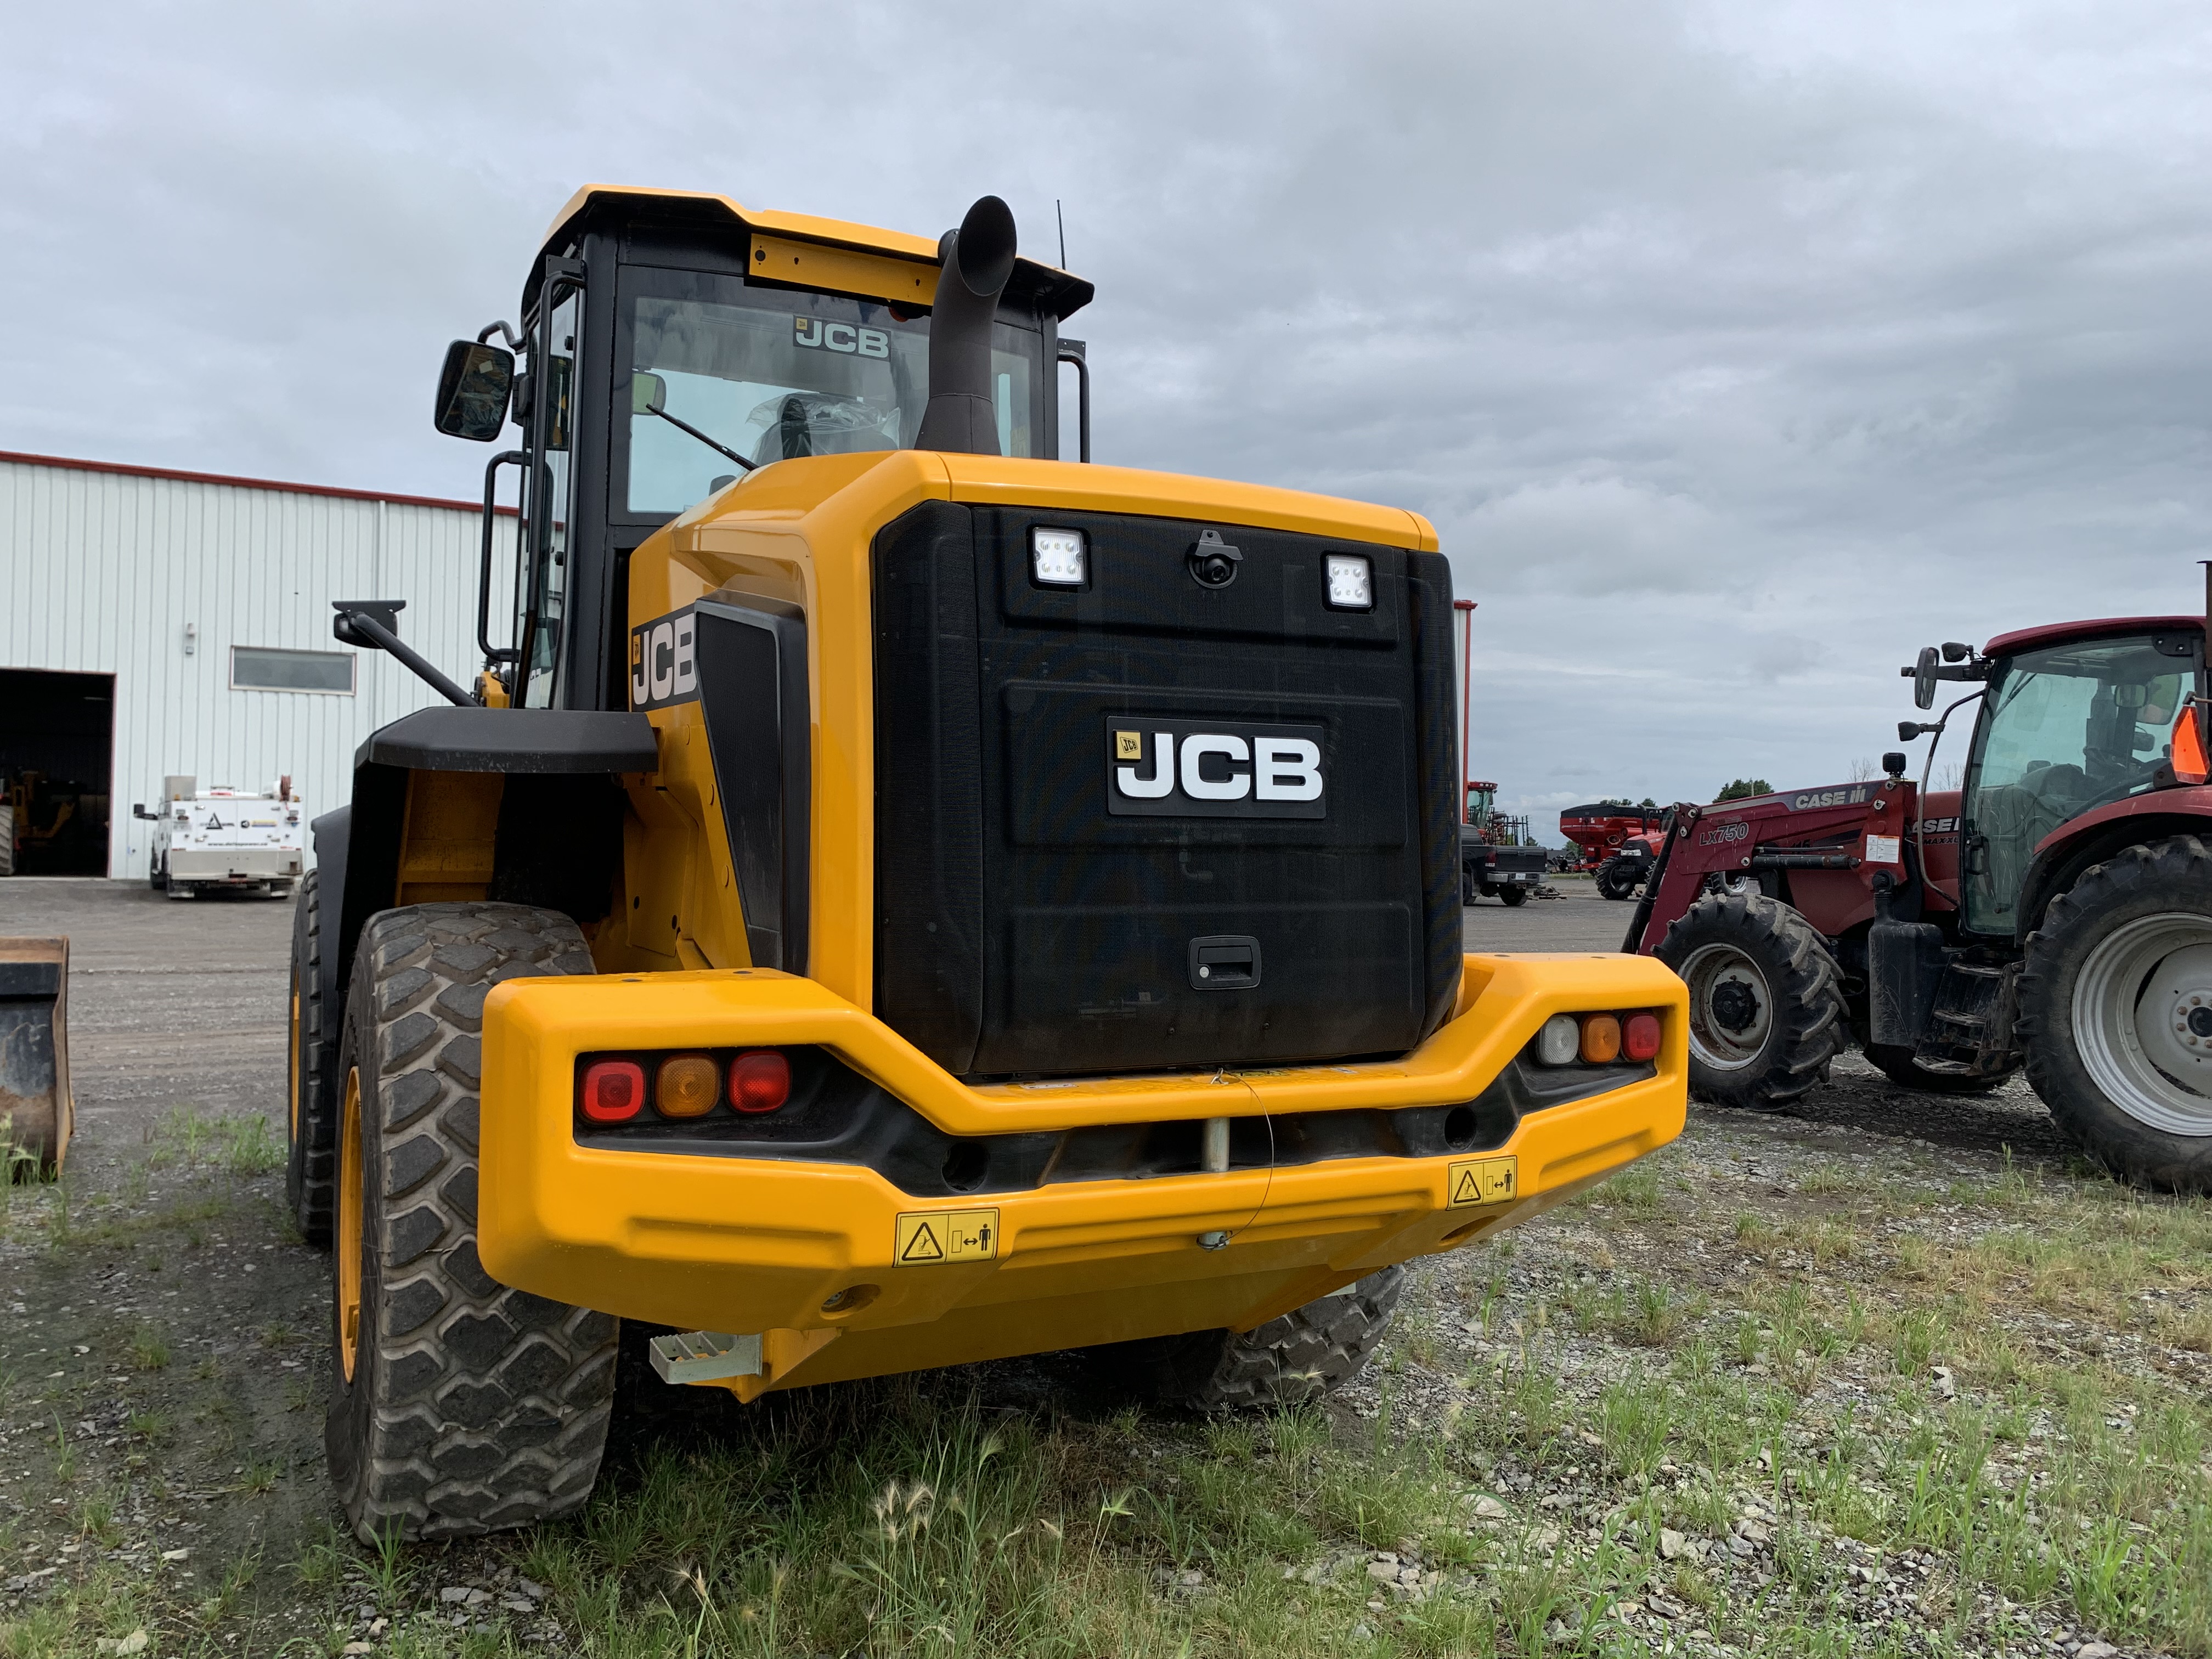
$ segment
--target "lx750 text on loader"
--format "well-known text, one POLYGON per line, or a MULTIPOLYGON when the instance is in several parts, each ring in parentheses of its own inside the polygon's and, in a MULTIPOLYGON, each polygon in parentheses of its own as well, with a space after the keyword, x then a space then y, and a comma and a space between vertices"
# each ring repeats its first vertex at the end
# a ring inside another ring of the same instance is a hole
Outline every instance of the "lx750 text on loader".
POLYGON ((611 1403, 618 1320, 663 1328, 652 1358, 666 1380, 761 1392, 1045 1350, 1084 1348, 1132 1382, 1201 1408, 1298 1398, 1356 1370, 1389 1320, 1406 1260, 1470 1242, 1558 1201, 1678 1133, 1686 1101, 1684 990, 1660 963, 1630 957, 1462 957, 1450 575, 1428 523, 1401 509, 1058 459, 1056 365, 1082 355, 1058 330, 1091 285, 1017 255, 1012 215, 989 197, 938 241, 672 192, 587 188, 563 210, 524 287, 521 325, 454 344, 437 391, 440 428, 480 441, 520 430, 487 471, 519 471, 520 520, 485 515, 480 634, 489 667, 465 690, 398 639, 398 601, 337 601, 340 637, 398 655, 452 702, 394 721, 360 749, 349 805, 323 817, 295 933, 289 1191, 302 1230, 334 1247, 336 1384, 326 1436, 332 1479, 357 1533, 435 1537, 530 1522, 576 1507, 595 1480, 611 1403))

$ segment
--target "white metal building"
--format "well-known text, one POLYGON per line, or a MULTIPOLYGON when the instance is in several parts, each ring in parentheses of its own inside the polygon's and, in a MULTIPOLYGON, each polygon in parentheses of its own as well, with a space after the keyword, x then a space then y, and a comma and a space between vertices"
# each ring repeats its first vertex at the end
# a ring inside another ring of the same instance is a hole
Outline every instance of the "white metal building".
POLYGON ((36 830, 69 805, 76 824, 20 854, 23 872, 144 877, 150 826, 132 817, 132 803, 157 801, 165 775, 252 787, 289 774, 312 817, 347 799, 355 749, 379 725, 440 699, 393 659, 340 645, 331 637, 332 599, 404 599, 401 636, 465 685, 480 663, 475 637, 480 512, 472 503, 0 453, 0 787, 18 789, 18 816, 36 830), (23 802, 24 774, 39 774, 23 802))

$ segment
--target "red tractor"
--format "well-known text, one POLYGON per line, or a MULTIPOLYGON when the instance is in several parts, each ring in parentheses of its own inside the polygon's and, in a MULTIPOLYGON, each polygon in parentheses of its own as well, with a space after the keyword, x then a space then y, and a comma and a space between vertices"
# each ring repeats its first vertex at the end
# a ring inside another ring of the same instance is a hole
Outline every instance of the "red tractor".
POLYGON ((1952 712, 1978 702, 1960 791, 1930 793, 1906 781, 1904 753, 1885 755, 1883 779, 1675 808, 1623 948, 1657 955, 1689 985, 1692 1092, 1717 1103, 1759 1108, 1784 1106, 1820 1080, 1847 1040, 1899 1084, 1940 1093, 1987 1091, 2020 1067, 2059 1123, 2090 1153, 2129 1180, 2177 1190, 2212 1191, 2212 860, 2205 723, 2205 617, 2186 616, 2082 622, 2022 630, 1992 639, 1978 654, 1960 643, 1924 648, 1907 674, 1924 710, 1945 680, 1972 685, 1933 723, 1901 722, 1899 738, 1942 733, 1952 712))

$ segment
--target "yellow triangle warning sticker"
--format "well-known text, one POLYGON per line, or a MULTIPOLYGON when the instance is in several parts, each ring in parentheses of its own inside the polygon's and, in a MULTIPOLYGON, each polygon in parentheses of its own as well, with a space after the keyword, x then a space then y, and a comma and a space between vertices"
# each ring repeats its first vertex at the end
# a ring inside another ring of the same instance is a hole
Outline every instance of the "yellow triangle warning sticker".
POLYGON ((896 1265, 929 1265, 996 1260, 1000 1255, 1000 1214, 996 1209, 906 1212, 896 1217, 893 1255, 896 1265))
POLYGON ((1510 1156, 1453 1163, 1447 1167, 1447 1205, 1455 1207, 1505 1203, 1517 1196, 1517 1158, 1510 1156))

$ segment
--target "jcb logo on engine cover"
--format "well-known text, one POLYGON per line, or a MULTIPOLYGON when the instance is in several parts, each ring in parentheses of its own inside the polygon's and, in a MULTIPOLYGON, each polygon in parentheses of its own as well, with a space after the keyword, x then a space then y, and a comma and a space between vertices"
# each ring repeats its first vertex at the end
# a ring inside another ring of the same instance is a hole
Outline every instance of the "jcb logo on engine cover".
POLYGON ((632 629, 630 637, 629 661, 631 709, 646 710, 697 699, 694 613, 689 607, 632 629))
POLYGON ((1109 812, 1119 816, 1319 818, 1327 817, 1322 760, 1323 728, 1318 726, 1206 722, 1116 715, 1106 722, 1109 812))
POLYGON ((889 357, 889 335, 884 331, 841 322, 827 322, 816 318, 794 315, 794 343, 799 347, 876 358, 889 357))

